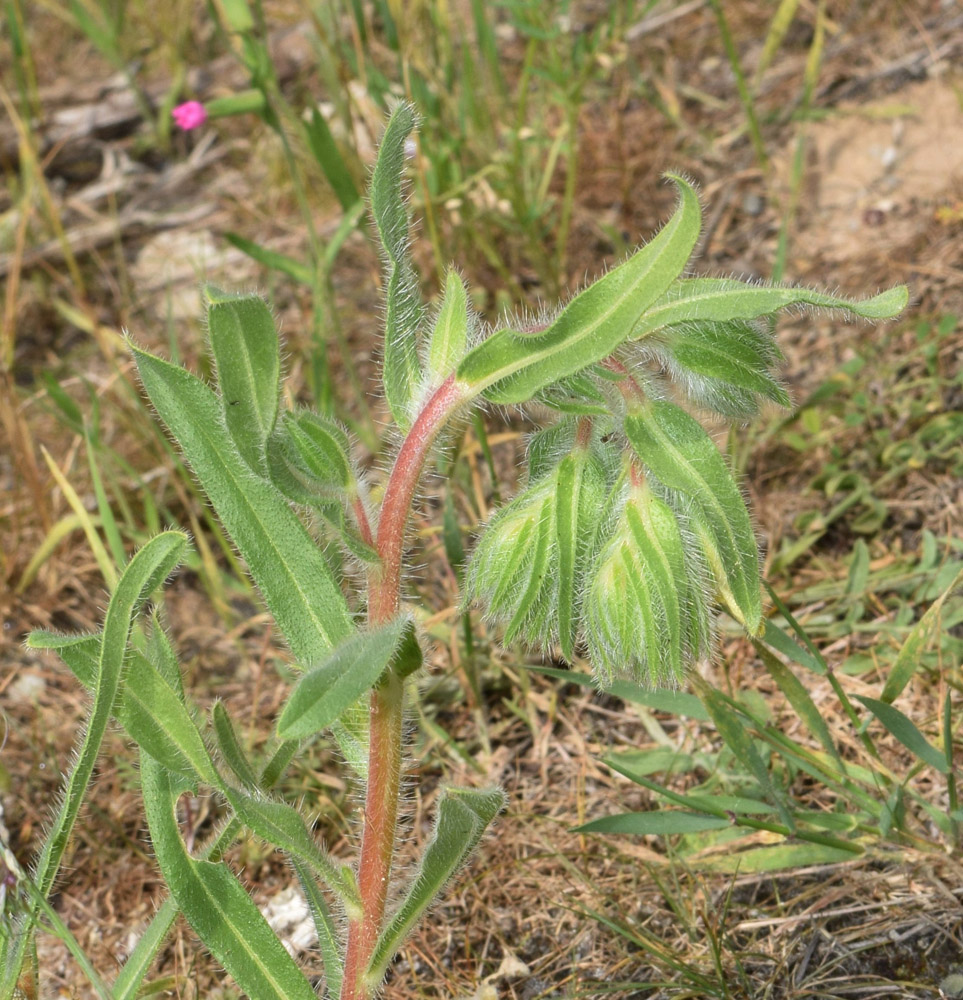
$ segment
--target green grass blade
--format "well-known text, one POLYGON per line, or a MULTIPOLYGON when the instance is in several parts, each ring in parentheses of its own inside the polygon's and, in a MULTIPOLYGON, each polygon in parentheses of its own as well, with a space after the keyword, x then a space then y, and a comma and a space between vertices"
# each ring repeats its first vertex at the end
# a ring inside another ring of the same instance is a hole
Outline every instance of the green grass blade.
POLYGON ((326 119, 315 106, 305 125, 311 151, 329 183, 343 209, 347 211, 353 207, 361 198, 350 172, 332 135, 326 119))
POLYGON ((238 880, 224 864, 193 860, 185 848, 175 818, 175 799, 169 775, 145 753, 140 760, 147 820, 158 864, 177 904, 204 944, 234 979, 244 992, 258 1000, 317 1000, 313 990, 238 880))
POLYGON ((439 800, 434 835, 423 856, 419 872, 400 905, 391 917, 379 937, 365 977, 373 986, 380 985, 388 964, 411 929, 476 847, 485 830, 506 804, 506 796, 500 788, 482 790, 445 788, 439 800))
POLYGON ((658 329, 682 323, 693 323, 707 320, 719 322, 756 319, 785 308, 807 306, 835 311, 871 320, 889 319, 899 314, 908 304, 907 286, 897 286, 869 299, 850 300, 803 288, 756 285, 726 278, 694 278, 677 280, 643 316, 632 332, 632 339, 638 339, 658 329))
POLYGON ((314 286, 315 276, 313 269, 299 260, 269 249, 234 232, 226 232, 223 237, 231 244, 255 261, 268 268, 284 274, 296 281, 309 287, 314 286))
POLYGON ((208 335, 216 368, 223 418, 239 452, 250 467, 261 473, 266 472, 265 445, 274 428, 278 415, 280 391, 280 363, 279 342, 273 317, 263 299, 255 295, 230 295, 209 285, 204 289, 208 305, 208 335))
POLYGON ((422 375, 418 352, 418 337, 424 311, 416 275, 410 258, 408 220, 402 189, 406 142, 417 123, 415 111, 411 104, 400 104, 392 114, 381 142, 370 188, 371 210, 382 246, 385 266, 385 328, 383 381, 386 398, 396 423, 404 430, 409 429, 411 420, 410 405, 422 375))
POLYGON ((571 832, 580 833, 596 833, 667 836, 681 834, 687 834, 730 827, 732 823, 729 819, 678 810, 654 810, 649 812, 627 813, 604 817, 574 828, 571 832))
POLYGON ((945 601, 963 585, 963 570, 961 570, 947 588, 931 605, 915 625, 903 643, 881 693, 880 700, 887 703, 894 701, 905 688, 922 662, 922 653, 937 633, 941 613, 945 601))
POLYGON ((301 678, 281 712, 277 725, 278 737, 285 740, 310 736, 330 726, 375 684, 389 663, 409 624, 408 618, 399 617, 385 627, 357 633, 333 650, 322 663, 301 678))
POLYGON ((527 334, 508 329, 499 330, 469 353, 458 368, 458 377, 493 402, 507 404, 524 402, 546 387, 608 356, 627 338, 640 317, 663 294, 685 266, 697 241, 701 225, 701 212, 695 191, 683 180, 673 176, 680 193, 680 207, 657 236, 634 255, 575 297, 544 333, 527 334))
POLYGON ((807 690, 794 674, 766 649, 758 641, 754 645, 765 666, 797 714, 836 762, 839 768, 841 777, 846 775, 846 769, 830 732, 829 728, 807 690))
POLYGON ((205 384, 185 370, 132 347, 144 387, 158 413, 180 445, 225 528, 248 563, 249 570, 296 658, 307 665, 319 662, 331 648, 347 636, 353 629, 350 612, 320 549, 281 494, 271 484, 248 473, 222 421, 216 397, 205 384))
POLYGON ((902 712, 886 702, 865 696, 855 695, 857 699, 876 716, 885 729, 917 757, 942 774, 948 774, 950 769, 946 754, 931 744, 912 721, 902 712))

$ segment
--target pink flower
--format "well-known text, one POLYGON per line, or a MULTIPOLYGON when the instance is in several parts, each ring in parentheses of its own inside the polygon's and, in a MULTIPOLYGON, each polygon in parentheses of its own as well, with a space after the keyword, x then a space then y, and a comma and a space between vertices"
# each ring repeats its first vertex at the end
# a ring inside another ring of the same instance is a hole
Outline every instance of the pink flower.
POLYGON ((185 132, 202 126, 206 121, 209 115, 203 105, 197 101, 189 101, 179 105, 172 110, 172 116, 177 126, 185 132))

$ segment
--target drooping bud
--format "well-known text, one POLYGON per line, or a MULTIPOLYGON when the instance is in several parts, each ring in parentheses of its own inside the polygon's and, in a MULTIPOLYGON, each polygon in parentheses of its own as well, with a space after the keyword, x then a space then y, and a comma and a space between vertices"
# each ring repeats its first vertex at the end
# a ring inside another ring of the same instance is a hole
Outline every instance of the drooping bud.
POLYGON ((640 473, 625 489, 625 500, 612 534, 596 560, 589 577, 583 611, 584 627, 591 661, 608 682, 620 675, 655 686, 681 683, 688 665, 703 647, 708 628, 698 580, 692 576, 678 519, 668 504, 653 493, 640 473))
POLYGON ((520 640, 543 649, 558 642, 565 657, 571 660, 577 638, 580 601, 586 566, 591 563, 596 541, 600 510, 604 507, 608 490, 604 466, 589 447, 578 445, 498 513, 482 535, 470 563, 467 582, 467 599, 482 601, 490 619, 506 623, 506 641, 520 640))

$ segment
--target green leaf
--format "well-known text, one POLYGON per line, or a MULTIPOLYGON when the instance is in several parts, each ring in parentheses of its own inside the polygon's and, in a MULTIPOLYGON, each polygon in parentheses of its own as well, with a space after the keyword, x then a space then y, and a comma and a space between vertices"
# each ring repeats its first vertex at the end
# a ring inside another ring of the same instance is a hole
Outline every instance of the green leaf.
POLYGON ((419 872, 397 910, 392 914, 377 941, 366 975, 367 981, 375 987, 380 984, 389 963, 412 928, 476 847, 487 827, 504 807, 508 799, 499 787, 483 790, 444 788, 440 797, 433 839, 425 850, 419 872))
POLYGON ((963 585, 963 570, 961 570, 946 589, 931 605, 909 633, 902 645, 881 693, 881 701, 891 703, 899 696, 923 661, 922 653, 932 640, 938 629, 943 606, 948 597, 963 585))
POLYGON ((704 860, 687 858, 687 864, 700 870, 736 873, 746 875, 772 872, 787 869, 817 867, 843 862, 849 862, 864 852, 862 847, 856 844, 849 848, 816 843, 803 842, 771 845, 712 857, 704 860))
POLYGON ((625 420, 625 431, 631 445, 640 459, 662 484, 685 495, 691 505, 689 509, 690 527, 695 532, 727 610, 752 634, 758 634, 762 627, 761 585, 756 541, 745 502, 723 457, 699 422, 675 404, 662 400, 651 400, 639 411, 628 415, 625 420))
POLYGON ((178 367, 132 347, 144 387, 159 415, 176 438, 221 521, 247 562, 248 568, 298 661, 313 665, 353 630, 350 612, 318 546, 282 496, 269 483, 246 472, 236 448, 221 419, 216 397, 200 380, 178 367))
POLYGON ((779 809, 783 820, 791 830, 794 826, 794 821, 782 801, 776 794, 770 778, 768 770, 748 731, 739 716, 729 705, 727 699, 700 678, 694 676, 693 683, 708 711, 720 735, 737 759, 753 775, 761 790, 779 809))
MULTIPOLYGON (((34 882, 41 897, 46 898, 54 883, 77 816, 92 779, 100 749, 121 684, 128 641, 134 620, 145 602, 181 562, 188 545, 187 535, 178 531, 166 531, 148 541, 129 561, 115 587, 108 606, 93 679, 94 697, 74 764, 65 782, 63 794, 34 870, 34 882)), ((11 992, 22 967, 37 917, 37 907, 32 907, 28 917, 20 923, 8 942, 0 978, 0 995, 11 992)))
POLYGON ((468 335, 469 317, 467 291, 461 277, 451 267, 447 273, 445 290, 440 309, 431 334, 428 349, 428 370, 433 381, 438 385, 452 373, 464 356, 468 335))
POLYGON ((678 834, 689 834, 707 830, 722 829, 732 826, 731 821, 725 818, 677 810, 619 814, 598 819, 573 829, 577 833, 597 833, 668 836, 678 834))
POLYGON ((321 953, 324 969, 326 996, 332 998, 340 996, 343 977, 342 943, 329 907, 309 867, 295 858, 293 864, 314 922, 318 938, 318 945, 321 953))
POLYGON ((769 371, 781 355, 770 336, 745 321, 731 321, 724 323, 705 321, 668 328, 652 347, 693 401, 727 415, 738 416, 752 415, 757 409, 757 396, 763 396, 782 406, 790 406, 790 397, 769 371))
POLYGON ((326 120, 315 106, 305 125, 311 150, 343 209, 348 210, 358 202, 361 197, 343 157, 331 133, 326 120))
MULTIPOLYGON (((316 503, 319 498, 342 497, 355 483, 350 454, 350 442, 344 431, 335 423, 307 410, 284 413, 281 426, 268 443, 269 452, 276 449, 286 468, 303 490, 301 502, 316 503)), ((273 472, 276 467, 269 454, 269 463, 273 472)))
POLYGON ((375 684, 389 663, 409 625, 408 618, 399 617, 384 627, 356 633, 329 653, 322 663, 302 677, 289 697, 277 723, 277 735, 284 740, 308 737, 328 727, 375 684))
POLYGON ((194 860, 185 849, 174 814, 176 800, 168 773, 147 754, 141 754, 141 769, 145 809, 157 862, 176 902, 200 939, 246 994, 259 1000, 317 1000, 312 988, 250 897, 225 864, 194 860))
POLYGON ((230 295, 209 285, 204 288, 208 305, 208 334, 216 368, 224 420, 238 450, 249 466, 259 472, 266 472, 265 443, 273 431, 278 414, 280 387, 280 359, 278 338, 273 318, 265 302, 257 295, 230 295))
POLYGON ((548 386, 610 355, 629 335, 641 315, 651 306, 685 267, 700 232, 701 214, 695 192, 682 178, 672 177, 679 189, 681 205, 660 233, 647 245, 574 298, 546 331, 530 334, 502 328, 469 353, 458 368, 458 378, 493 402, 505 404, 524 402, 548 386))
POLYGON ((315 275, 311 267, 296 259, 262 246, 233 232, 225 232, 224 237, 228 242, 260 264, 284 274, 300 283, 312 287, 315 281, 315 275))
POLYGON ((849 300, 802 288, 755 285, 732 279, 694 278, 675 281, 652 307, 647 310, 632 332, 632 339, 637 339, 664 327, 707 320, 721 322, 755 319, 788 307, 808 306, 839 311, 866 319, 879 320, 895 317, 907 306, 908 294, 906 286, 897 286, 872 298, 863 300, 849 300))
POLYGON ((932 745, 909 718, 902 712, 886 702, 868 697, 856 695, 856 699, 872 712, 892 736, 893 736, 917 757, 942 774, 950 774, 950 768, 946 754, 932 745))
POLYGON ((758 641, 754 645, 767 669, 797 714, 836 762, 841 774, 846 774, 846 768, 840 756, 827 724, 806 688, 793 673, 758 641))
POLYGON ((286 803, 256 797, 222 783, 220 789, 242 823, 261 839, 303 861, 339 895, 352 914, 356 916, 360 913, 360 899, 350 870, 334 863, 319 846, 309 832, 302 817, 294 807, 286 803))
POLYGON ((221 756, 233 773, 249 791, 257 788, 257 777, 242 748, 232 721, 226 709, 221 701, 215 701, 212 711, 213 728, 221 756))
POLYGON ((406 141, 418 122, 413 105, 402 103, 392 113, 381 142, 370 186, 371 210, 383 250, 385 269, 385 329, 383 382, 387 401, 395 421, 402 430, 408 430, 411 422, 410 404, 422 376, 418 352, 418 334, 424 310, 409 250, 408 218, 402 191, 406 141))

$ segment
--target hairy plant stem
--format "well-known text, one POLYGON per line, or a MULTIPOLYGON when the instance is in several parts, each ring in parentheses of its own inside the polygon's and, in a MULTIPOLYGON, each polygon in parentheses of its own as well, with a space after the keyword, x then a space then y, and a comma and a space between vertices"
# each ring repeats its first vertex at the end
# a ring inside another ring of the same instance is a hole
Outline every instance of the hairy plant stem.
MULTIPOLYGON (((366 972, 383 922, 395 843, 402 765, 403 682, 391 670, 370 696, 369 719, 370 735, 368 776, 358 881, 362 905, 362 917, 349 922, 347 947, 341 1000, 370 1000, 380 984, 368 982, 366 972)), ((400 448, 385 493, 377 530, 377 548, 381 561, 368 571, 368 621, 373 627, 393 620, 400 607, 401 572, 405 532, 414 495, 432 445, 448 420, 472 393, 452 375, 429 397, 400 448)))

